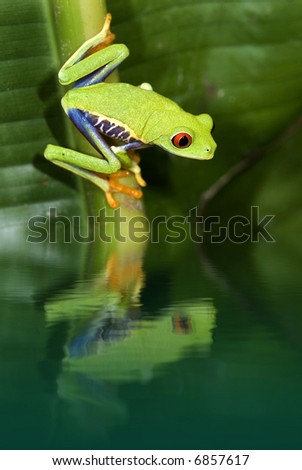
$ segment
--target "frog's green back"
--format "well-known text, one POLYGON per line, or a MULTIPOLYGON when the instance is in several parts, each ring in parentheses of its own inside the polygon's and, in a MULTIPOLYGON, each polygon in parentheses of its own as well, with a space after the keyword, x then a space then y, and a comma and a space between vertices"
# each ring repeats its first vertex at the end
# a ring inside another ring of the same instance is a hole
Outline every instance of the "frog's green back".
POLYGON ((77 108, 95 115, 105 116, 107 118, 115 119, 122 123, 140 138, 142 138, 145 126, 147 121, 151 115, 159 110, 166 112, 171 111, 175 117, 178 113, 185 113, 177 104, 153 91, 123 83, 113 83, 111 84, 103 83, 83 88, 75 88, 67 92, 63 100, 63 106, 65 110, 72 108, 77 108))

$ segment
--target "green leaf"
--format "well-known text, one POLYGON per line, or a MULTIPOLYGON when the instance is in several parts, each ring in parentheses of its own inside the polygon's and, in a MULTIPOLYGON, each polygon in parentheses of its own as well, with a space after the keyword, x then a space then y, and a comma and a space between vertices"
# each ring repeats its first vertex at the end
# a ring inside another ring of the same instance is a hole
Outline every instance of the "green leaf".
POLYGON ((51 206, 61 204, 62 210, 68 210, 75 205, 76 197, 75 185, 72 179, 48 165, 43 158, 43 152, 47 143, 65 140, 66 136, 64 120, 59 103, 59 92, 54 73, 57 63, 51 43, 48 6, 46 1, 29 0, 25 3, 18 0, 14 2, 3 0, 0 6, 1 31, 4 45, 1 49, 2 72, 0 78, 1 93, 0 98, 1 185, 0 194, 1 227, 14 226, 38 213, 43 213, 51 206))
MULTIPOLYGON (((222 0, 209 1, 195 0, 188 3, 183 0, 157 0, 145 2, 127 1, 128 15, 125 19, 125 1, 108 1, 108 7, 113 14, 115 31, 120 42, 126 42, 130 49, 130 58, 119 68, 122 81, 138 84, 143 81, 150 81, 156 91, 175 100, 187 110, 194 113, 207 112, 212 115, 216 124, 214 136, 218 146, 214 159, 209 162, 196 162, 173 157, 169 160, 160 152, 144 152, 143 162, 149 187, 145 194, 148 202, 160 192, 165 201, 162 210, 169 211, 169 201, 173 199, 172 210, 185 211, 197 204, 200 194, 240 160, 277 140, 301 112, 301 94, 302 90, 301 73, 302 14, 299 2, 263 1, 243 1, 234 2, 222 0), (152 163, 146 160, 152 157, 152 163)), ((243 188, 234 189, 238 203, 250 206, 255 190, 255 181, 248 182, 248 175, 243 188)), ((234 197, 226 190, 218 202, 220 209, 228 207, 234 208, 234 197)), ((271 168, 258 163, 260 176, 263 183, 271 168)))

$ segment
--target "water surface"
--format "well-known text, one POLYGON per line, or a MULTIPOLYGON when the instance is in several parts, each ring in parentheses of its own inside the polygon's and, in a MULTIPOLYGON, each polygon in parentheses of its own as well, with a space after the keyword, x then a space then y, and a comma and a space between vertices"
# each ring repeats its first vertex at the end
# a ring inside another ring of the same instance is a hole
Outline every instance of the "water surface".
POLYGON ((5 244, 1 252, 0 378, 1 448, 137 449, 268 448, 302 448, 302 391, 301 292, 295 259, 277 246, 262 245, 257 247, 243 246, 199 247, 191 243, 169 246, 163 243, 139 248, 116 248, 82 256, 76 246, 30 245, 20 242, 16 251, 16 244, 5 244))

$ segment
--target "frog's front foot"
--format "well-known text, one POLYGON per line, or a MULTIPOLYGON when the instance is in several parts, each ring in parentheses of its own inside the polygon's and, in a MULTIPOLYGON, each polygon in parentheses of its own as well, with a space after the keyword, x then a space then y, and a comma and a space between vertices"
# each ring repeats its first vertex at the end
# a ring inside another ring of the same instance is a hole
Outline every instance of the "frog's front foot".
POLYGON ((144 187, 148 186, 147 185, 146 181, 142 178, 141 173, 140 167, 137 164, 135 167, 131 167, 130 170, 134 175, 137 182, 139 186, 144 187))
POLYGON ((137 153, 133 152, 133 154, 131 154, 131 150, 129 153, 131 157, 132 161, 132 165, 130 168, 130 170, 134 175, 139 186, 144 187, 148 186, 147 185, 146 181, 142 178, 141 173, 141 168, 139 167, 140 157, 137 153))
POLYGON ((141 175, 141 170, 139 166, 140 156, 132 149, 126 152, 123 148, 116 146, 112 146, 111 149, 114 153, 120 160, 123 167, 133 173, 139 186, 143 187, 147 186, 147 184, 141 175))

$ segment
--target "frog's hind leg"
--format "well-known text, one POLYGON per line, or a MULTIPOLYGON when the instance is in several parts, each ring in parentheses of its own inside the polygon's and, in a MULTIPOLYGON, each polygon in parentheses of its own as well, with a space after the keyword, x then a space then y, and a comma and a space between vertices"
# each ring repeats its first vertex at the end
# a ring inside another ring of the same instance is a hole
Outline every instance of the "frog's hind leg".
MULTIPOLYGON (((123 128, 110 123, 107 119, 100 122, 92 115, 77 109, 66 109, 67 114, 78 129, 97 151, 107 159, 108 163, 104 161, 103 162, 104 173, 112 174, 119 170, 122 167, 133 172, 139 185, 142 186, 146 186, 146 183, 141 176, 141 170, 135 159, 130 157, 127 152, 132 151, 137 148, 147 147, 147 145, 140 141, 132 140, 121 146, 109 146, 100 133, 109 137, 118 139, 119 135, 123 134, 123 128)), ((63 99, 63 106, 64 104, 64 97, 63 99)))
POLYGON ((128 48, 122 44, 116 44, 110 45, 114 38, 109 28, 110 27, 111 15, 107 15, 104 27, 98 34, 84 43, 65 63, 60 70, 58 75, 61 85, 67 85, 73 83, 75 88, 90 86, 104 81, 107 76, 121 64, 129 54, 128 48))
POLYGON ((105 192, 108 203, 113 208, 114 200, 110 192, 121 192, 138 199, 142 196, 142 192, 135 188, 129 188, 117 181, 121 174, 118 174, 117 178, 111 179, 109 175, 114 174, 120 170, 122 165, 132 171, 134 164, 125 151, 117 155, 100 134, 95 126, 91 123, 86 115, 83 111, 76 109, 69 109, 68 115, 78 129, 86 138, 95 149, 100 153, 100 157, 88 155, 72 150, 50 145, 46 148, 45 157, 54 163, 94 183, 105 192))
MULTIPOLYGON (((114 192, 121 192, 129 195, 137 199, 142 198, 142 192, 135 188, 129 188, 116 181, 114 176, 102 173, 101 168, 102 162, 105 163, 102 159, 86 155, 70 149, 52 145, 48 145, 45 151, 45 157, 53 163, 82 177, 91 182, 104 191, 106 199, 111 208, 115 208, 119 206, 113 195, 114 192), (94 170, 90 169, 93 165, 94 170)), ((118 172, 117 177, 127 176, 118 172)))
POLYGON ((105 18, 104 24, 102 30, 94 36, 83 43, 69 58, 64 64, 59 73, 59 77, 61 71, 64 71, 70 68, 85 58, 102 49, 103 49, 111 44, 115 38, 115 36, 110 30, 110 26, 112 18, 112 14, 108 13, 105 18))
POLYGON ((121 163, 119 159, 109 146, 93 124, 89 120, 84 111, 73 108, 66 112, 74 124, 89 142, 104 158, 101 158, 89 156, 80 159, 76 156, 76 162, 74 160, 75 156, 72 156, 68 163, 78 163, 80 167, 89 170, 100 173, 111 174, 117 172, 121 167, 121 163))
POLYGON ((74 66, 75 68, 78 64, 87 67, 85 74, 78 79, 72 80, 72 82, 76 82, 73 88, 81 88, 97 84, 102 82, 129 56, 129 51, 126 45, 122 44, 113 44, 89 56, 74 66))

